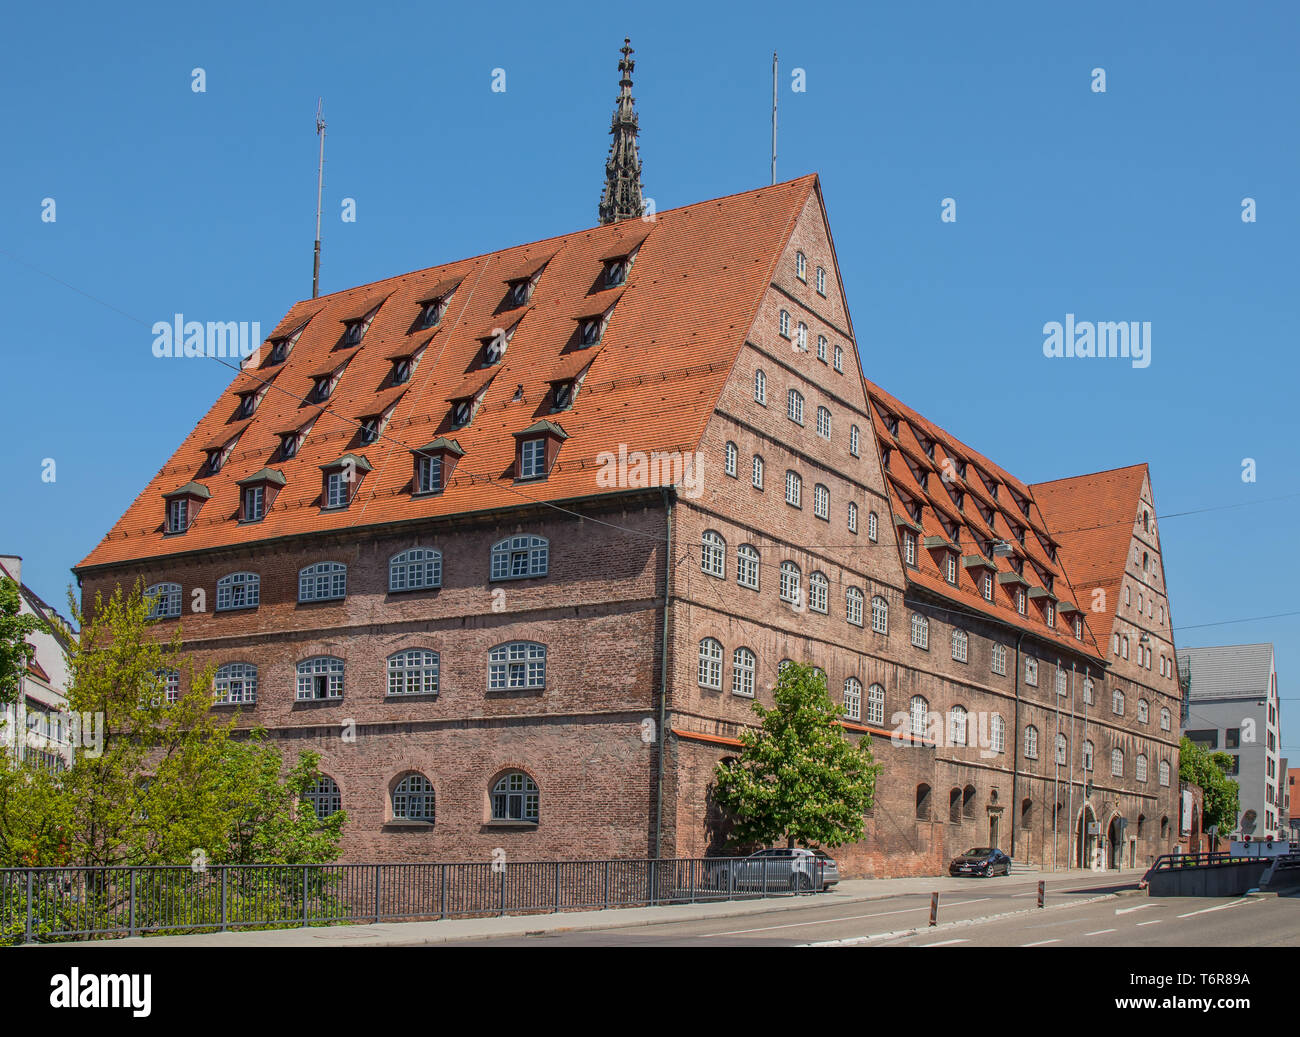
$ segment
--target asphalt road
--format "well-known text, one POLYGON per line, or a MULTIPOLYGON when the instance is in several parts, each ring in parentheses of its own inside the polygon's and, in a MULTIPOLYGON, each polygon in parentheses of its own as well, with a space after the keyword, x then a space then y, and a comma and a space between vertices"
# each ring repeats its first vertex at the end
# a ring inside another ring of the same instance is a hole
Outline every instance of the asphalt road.
MULTIPOLYGON (((855 900, 832 891, 733 919, 704 919, 586 932, 543 932, 524 938, 479 939, 471 942, 487 946, 679 946, 703 943, 712 946, 794 946, 855 940, 847 946, 867 946, 899 941, 863 938, 928 928, 930 897, 928 893, 903 894, 870 901, 855 900)), ((1007 877, 972 879, 940 895, 939 920, 942 924, 1034 909, 1038 878, 1007 877)), ((1047 878, 1047 903, 1053 910, 1018 915, 1007 921, 1010 929, 1046 922, 1059 914, 1077 915, 1088 907, 1082 902, 1133 887, 1133 881, 1105 875, 1047 878)), ((985 922, 940 936, 930 929, 919 942, 964 938, 974 944, 973 932, 996 923, 985 922)), ((1098 906, 1108 912, 1131 905, 1153 903, 1144 895, 1102 899, 1098 906)))

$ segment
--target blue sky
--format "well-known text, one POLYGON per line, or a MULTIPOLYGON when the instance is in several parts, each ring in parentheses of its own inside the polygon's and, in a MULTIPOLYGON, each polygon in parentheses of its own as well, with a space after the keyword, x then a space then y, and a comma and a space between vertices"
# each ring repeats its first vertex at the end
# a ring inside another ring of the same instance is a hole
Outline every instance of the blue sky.
MULTIPOLYGON (((260 321, 264 334, 310 287, 316 172, 315 103, 323 94, 328 125, 322 284, 323 292, 594 224, 623 35, 633 37, 646 192, 660 210, 758 186, 769 181, 770 53, 781 54, 780 179, 819 172, 867 375, 1028 482, 1148 461, 1153 475, 1179 645, 1274 641, 1282 696, 1293 696, 1300 616, 1202 627, 1296 609, 1285 555, 1296 536, 1295 335, 1297 200, 1300 9, 1292 4, 816 4, 703 5, 666 2, 639 10, 594 4, 352 5, 322 3, 17 7, 7 15, 14 47, 0 68, 0 130, 9 147, 0 172, 0 276, 8 327, 4 363, 9 437, 0 459, 5 495, 0 550, 24 554, 26 582, 60 605, 71 567, 93 547, 227 384, 232 372, 212 361, 169 362, 152 356, 150 325, 179 311, 191 319, 260 321), (1043 324, 1076 318, 1152 322, 1152 363, 1043 358, 1043 324), (940 221, 942 198, 956 200, 956 223, 940 221), (340 220, 343 198, 356 199, 356 223, 340 220), (206 70, 206 93, 191 91, 192 68, 206 70), (791 91, 792 69, 804 69, 807 92, 791 91), (44 198, 55 199, 57 222, 41 221, 44 198), (56 459, 56 482, 42 482, 43 459, 56 459), (490 90, 494 68, 506 70, 505 93, 490 90), (1257 462, 1256 482, 1242 482, 1243 458, 1257 462), (1240 218, 1246 197, 1256 199, 1256 223, 1240 218), (1091 90, 1096 67, 1105 69, 1106 93, 1091 90)), ((1284 703, 1284 742, 1300 760, 1300 697, 1284 703)))

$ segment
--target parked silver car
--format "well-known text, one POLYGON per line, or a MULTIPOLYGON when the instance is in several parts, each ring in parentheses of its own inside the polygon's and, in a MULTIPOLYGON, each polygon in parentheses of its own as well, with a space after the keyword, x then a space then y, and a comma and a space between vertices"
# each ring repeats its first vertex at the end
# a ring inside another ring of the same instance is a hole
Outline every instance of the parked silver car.
POLYGON ((824 891, 839 881, 837 862, 823 851, 816 849, 782 847, 761 850, 745 858, 719 861, 711 871, 715 888, 742 891, 770 891, 788 889, 795 892, 824 891))

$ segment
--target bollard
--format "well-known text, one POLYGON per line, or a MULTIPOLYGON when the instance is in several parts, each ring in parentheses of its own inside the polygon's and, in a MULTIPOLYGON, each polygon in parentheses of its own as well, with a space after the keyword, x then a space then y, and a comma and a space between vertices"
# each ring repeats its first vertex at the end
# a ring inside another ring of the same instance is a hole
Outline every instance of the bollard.
POLYGON ((1040 880, 1037 885, 1037 905, 1040 909, 1044 907, 1045 889, 1045 881, 1040 880))
POLYGON ((937 917, 939 898, 939 892, 933 892, 931 898, 930 914, 929 925, 932 927, 937 925, 937 917))

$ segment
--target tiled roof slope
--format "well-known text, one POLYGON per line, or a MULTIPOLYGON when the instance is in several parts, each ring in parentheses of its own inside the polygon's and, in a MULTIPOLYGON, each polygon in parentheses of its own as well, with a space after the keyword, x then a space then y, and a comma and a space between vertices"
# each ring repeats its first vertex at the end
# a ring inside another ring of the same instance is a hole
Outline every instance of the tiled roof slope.
POLYGON ((1112 616, 1120 604, 1120 590, 1133 538, 1143 488, 1148 478, 1148 469, 1144 463, 1108 471, 1034 484, 1032 491, 1052 531, 1061 545, 1065 564, 1075 586, 1085 593, 1096 587, 1104 588, 1112 616))
POLYGON ((1272 643, 1187 648, 1179 652, 1180 669, 1190 664, 1190 695, 1191 699, 1212 698, 1268 698, 1274 651, 1272 643))
POLYGON ((253 358, 79 569, 280 537, 609 493, 597 484, 597 456, 603 451, 695 450, 796 219, 818 180, 810 177, 659 213, 650 221, 624 221, 415 272, 293 305, 267 342, 305 327, 283 364, 267 367, 268 351, 253 358), (515 433, 550 416, 568 436, 546 481, 513 484, 515 433), (446 433, 466 451, 442 495, 411 499, 412 451, 446 433), (592 361, 572 408, 554 415, 543 401, 552 378, 575 373, 580 317, 614 307, 600 345, 586 350, 592 361), (449 400, 481 368, 484 338, 517 324, 504 358, 489 371, 492 376, 470 427, 451 429, 449 400), (320 467, 351 451, 372 464, 348 509, 322 512, 320 467), (263 522, 238 524, 238 480, 271 465, 288 480, 263 522), (301 426, 316 409, 303 404, 316 376, 345 362, 347 366, 295 458, 271 461, 281 433, 301 426), (238 427, 236 394, 274 373, 275 378, 218 474, 204 475, 205 449, 238 427), (196 480, 212 492, 191 528, 181 536, 163 534, 163 494, 196 480), (422 301, 460 281, 436 330, 415 331, 422 301), (360 447, 355 420, 395 401, 395 408, 379 442, 360 447), (603 288, 603 260, 640 246, 624 287, 603 288), (428 344, 404 391, 387 391, 393 358, 428 344), (546 262, 529 303, 508 309, 506 279, 530 273, 546 262), (362 317, 380 306, 357 351, 343 348, 341 321, 362 317))
MULTIPOLYGON (((1085 621, 1082 640, 1075 639, 1071 614, 1058 614, 1055 627, 1048 627, 1038 603, 1028 599, 1025 616, 1015 609, 1014 583, 996 582, 993 603, 983 599, 974 572, 959 564, 957 587, 947 583, 942 567, 944 551, 939 540, 926 547, 928 537, 958 544, 961 559, 980 554, 995 564, 998 576, 1014 573, 1013 558, 1020 560, 1027 594, 1031 588, 1045 588, 1046 576, 1051 578, 1053 595, 1065 606, 1077 604, 1072 586, 1061 564, 1060 551, 1054 559, 1051 552, 1058 544, 1027 485, 870 381, 865 379, 872 412, 873 429, 883 457, 889 457, 884 468, 896 517, 915 523, 911 509, 920 509, 917 567, 904 567, 910 584, 959 603, 961 607, 1021 629, 1043 640, 1085 655, 1103 658, 1085 621), (1015 555, 992 557, 991 540, 1007 541, 1015 555), (961 509, 953 497, 965 493, 961 509), (897 436, 889 428, 897 420, 897 436), (989 484, 998 489, 995 498, 989 484)), ((893 515, 881 519, 895 522, 893 515)))

